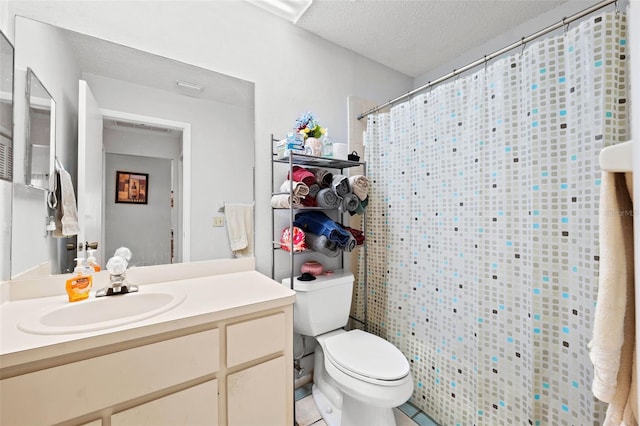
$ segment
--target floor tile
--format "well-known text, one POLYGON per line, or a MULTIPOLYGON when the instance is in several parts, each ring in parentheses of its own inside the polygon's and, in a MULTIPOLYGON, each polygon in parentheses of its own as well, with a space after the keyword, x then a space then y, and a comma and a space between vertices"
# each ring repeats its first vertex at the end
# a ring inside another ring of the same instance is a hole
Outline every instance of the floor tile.
POLYGON ((437 426, 439 425, 432 420, 432 419, 422 412, 419 412, 414 418, 415 422, 419 424, 417 425, 424 426, 437 426))
POLYGON ((408 416, 411 417, 418 413, 420 410, 412 404, 408 402, 405 403, 397 408, 408 416))
POLYGON ((416 423, 408 416, 397 408, 394 408, 394 415, 396 422, 397 426, 416 426, 416 423))
POLYGON ((312 389, 312 385, 310 382, 309 384, 299 387, 295 389, 295 401, 297 401, 309 395, 311 395, 312 389))
POLYGON ((313 400, 313 397, 310 395, 296 402, 295 413, 296 417, 296 421, 299 426, 309 426, 313 424, 315 425, 318 420, 321 420, 321 416, 317 409, 313 400))

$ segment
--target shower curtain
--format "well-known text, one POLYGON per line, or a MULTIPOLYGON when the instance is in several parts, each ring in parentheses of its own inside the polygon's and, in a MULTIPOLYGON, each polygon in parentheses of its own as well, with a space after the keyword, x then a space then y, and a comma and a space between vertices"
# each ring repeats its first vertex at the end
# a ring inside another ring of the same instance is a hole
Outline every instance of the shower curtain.
MULTIPOLYGON (((410 401, 443 425, 576 425, 601 424, 606 407, 591 395, 592 367, 588 354, 597 289, 598 253, 599 150, 628 138, 625 14, 606 13, 589 18, 556 36, 543 39, 483 67, 473 74, 443 84, 385 112, 368 116, 366 158, 371 186, 367 218, 368 264, 368 329, 394 343, 409 359, 416 388, 410 401)), ((362 317, 363 288, 361 271, 356 288, 356 317, 362 317)))

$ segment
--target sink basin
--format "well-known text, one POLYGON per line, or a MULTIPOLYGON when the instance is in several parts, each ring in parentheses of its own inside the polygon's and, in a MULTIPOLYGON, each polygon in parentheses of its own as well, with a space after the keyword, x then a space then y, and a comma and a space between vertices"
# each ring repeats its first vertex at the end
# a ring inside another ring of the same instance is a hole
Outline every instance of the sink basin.
POLYGON ((27 317, 17 324, 19 329, 26 332, 36 334, 62 334, 79 333, 111 328, 143 320, 168 311, 174 308, 184 301, 186 295, 179 291, 142 291, 121 295, 96 298, 92 297, 84 301, 69 303, 57 304, 27 317))

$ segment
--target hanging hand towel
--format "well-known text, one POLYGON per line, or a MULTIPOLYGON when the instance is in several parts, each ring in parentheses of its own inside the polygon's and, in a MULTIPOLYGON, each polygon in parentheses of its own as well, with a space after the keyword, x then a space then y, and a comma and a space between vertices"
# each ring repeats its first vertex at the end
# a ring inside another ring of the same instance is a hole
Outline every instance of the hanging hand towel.
POLYGON ((58 201, 55 213, 56 223, 56 230, 52 233, 56 237, 66 237, 79 234, 78 215, 76 204, 76 199, 70 174, 57 162, 55 171, 56 177, 54 190, 58 201))
POLYGON ((361 201, 365 200, 368 196, 369 183, 367 177, 362 175, 357 175, 349 177, 349 182, 352 191, 361 201))
POLYGON ((612 173, 603 171, 601 182, 601 194, 599 218, 600 234, 600 251, 599 284, 593 330, 593 339, 589 344, 590 358, 594 366, 593 393, 598 399, 609 403, 604 425, 637 425, 636 401, 637 395, 630 389, 635 378, 634 349, 635 345, 634 302, 633 206, 631 196, 631 174, 612 173))
POLYGON ((250 257, 254 255, 253 246, 253 203, 249 204, 225 204, 224 208, 228 234, 231 249, 235 257, 250 257))

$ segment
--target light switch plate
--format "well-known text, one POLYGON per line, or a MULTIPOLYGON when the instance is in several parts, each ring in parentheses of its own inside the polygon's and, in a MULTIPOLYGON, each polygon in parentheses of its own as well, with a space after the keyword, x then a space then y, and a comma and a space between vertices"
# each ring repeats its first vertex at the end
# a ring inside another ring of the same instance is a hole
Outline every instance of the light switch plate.
POLYGON ((213 219, 213 227, 223 227, 224 225, 224 217, 222 216, 214 216, 213 219))

